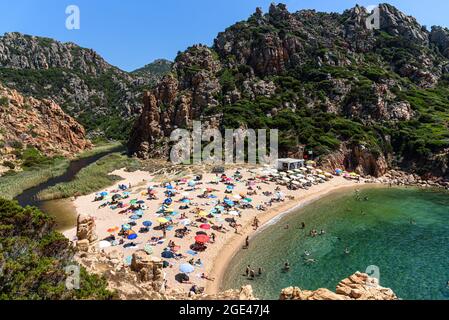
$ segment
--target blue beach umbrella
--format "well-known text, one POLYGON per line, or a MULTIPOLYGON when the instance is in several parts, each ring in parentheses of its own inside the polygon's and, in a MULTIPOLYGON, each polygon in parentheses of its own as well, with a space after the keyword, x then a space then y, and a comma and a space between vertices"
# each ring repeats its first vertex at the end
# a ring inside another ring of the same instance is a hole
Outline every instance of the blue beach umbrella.
POLYGON ((103 197, 109 195, 107 194, 109 193, 104 191, 100 193, 101 197, 102 195, 103 197))
POLYGON ((191 202, 190 201, 189 199, 184 199, 180 202, 187 204, 191 202))
POLYGON ((122 224, 122 229, 125 231, 127 231, 131 229, 131 226, 128 224, 124 224, 123 226, 122 224))
POLYGON ((141 216, 137 215, 132 215, 131 217, 130 215, 130 219, 135 220, 141 219, 141 216))
POLYGON ((127 238, 127 239, 132 240, 136 239, 138 237, 137 234, 130 234, 127 238))
POLYGON ((234 188, 233 186, 229 185, 226 187, 226 189, 231 190, 235 189, 234 188))
POLYGON ((188 263, 183 263, 185 264, 181 264, 179 268, 180 272, 185 273, 192 273, 194 271, 194 267, 188 263))
POLYGON ((137 201, 137 204, 143 204, 146 202, 144 200, 141 200, 137 201))
POLYGON ((141 210, 138 210, 133 213, 136 215, 141 216, 145 213, 141 210))
POLYGON ((171 185, 169 185, 166 187, 167 190, 171 190, 175 188, 171 185))
POLYGON ((192 180, 193 181, 189 181, 188 184, 189 187, 193 187, 196 186, 196 182, 192 180))
POLYGON ((153 223, 150 221, 145 221, 142 223, 146 228, 147 226, 147 228, 152 226, 153 223))
POLYGON ((164 203, 169 205, 170 204, 171 204, 173 200, 170 198, 168 198, 164 200, 164 203))

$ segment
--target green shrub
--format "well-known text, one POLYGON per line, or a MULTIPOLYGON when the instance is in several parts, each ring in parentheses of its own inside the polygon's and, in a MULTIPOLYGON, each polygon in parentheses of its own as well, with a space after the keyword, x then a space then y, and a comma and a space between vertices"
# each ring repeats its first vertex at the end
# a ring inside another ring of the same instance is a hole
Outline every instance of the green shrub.
POLYGON ((65 266, 78 264, 73 259, 74 252, 68 240, 61 234, 52 230, 55 222, 46 214, 33 207, 22 208, 17 203, 0 198, 0 264, 2 272, 0 278, 0 300, 58 300, 81 299, 111 299, 115 296, 113 292, 108 291, 105 279, 95 275, 88 274, 84 268, 80 268, 80 290, 67 290, 65 286, 66 277, 65 266))
POLYGON ((9 99, 6 97, 0 97, 0 106, 8 106, 9 102, 9 99))

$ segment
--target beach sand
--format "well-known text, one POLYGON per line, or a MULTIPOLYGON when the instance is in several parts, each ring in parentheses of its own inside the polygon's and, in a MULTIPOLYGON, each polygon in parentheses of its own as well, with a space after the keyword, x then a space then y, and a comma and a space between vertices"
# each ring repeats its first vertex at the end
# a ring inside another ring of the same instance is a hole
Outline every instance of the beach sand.
MULTIPOLYGON (((179 273, 179 265, 187 262, 192 258, 201 259, 203 266, 195 268, 194 272, 190 274, 190 281, 198 286, 206 288, 206 293, 212 294, 219 292, 221 280, 228 264, 237 251, 242 249, 247 236, 251 237, 256 231, 252 225, 256 215, 260 222, 259 230, 267 223, 273 219, 316 200, 325 195, 343 188, 364 185, 353 180, 348 180, 342 177, 335 177, 325 183, 314 185, 308 190, 289 190, 284 186, 279 187, 286 196, 294 196, 294 201, 286 198, 284 202, 275 203, 265 211, 260 211, 253 209, 242 210, 242 217, 236 217, 237 223, 243 225, 238 230, 237 235, 227 222, 210 220, 218 225, 223 224, 229 231, 223 233, 213 230, 206 230, 209 236, 213 231, 216 235, 216 242, 207 244, 207 250, 194 256, 187 254, 198 231, 205 231, 195 227, 188 227, 193 231, 182 239, 173 237, 176 229, 184 226, 179 226, 167 232, 167 237, 164 243, 153 247, 153 256, 160 257, 169 240, 173 240, 180 248, 178 252, 186 256, 180 260, 166 259, 173 265, 164 269, 167 282, 168 289, 182 289, 187 292, 193 284, 181 284, 175 280, 175 275, 179 273), (216 280, 212 281, 200 278, 203 273, 216 280)), ((149 220, 153 222, 153 227, 158 225, 156 212, 165 198, 164 194, 165 188, 155 188, 158 199, 149 201, 142 191, 146 191, 148 186, 153 186, 159 184, 150 173, 141 171, 129 172, 121 170, 110 173, 124 178, 114 186, 105 190, 110 192, 117 189, 118 184, 132 185, 130 199, 144 200, 148 207, 142 219, 137 221, 137 227, 133 228, 137 232, 141 226, 142 221, 149 220)), ((120 226, 130 221, 126 214, 119 214, 120 209, 113 210, 108 207, 99 208, 100 202, 93 202, 95 194, 78 197, 73 203, 78 214, 86 214, 95 218, 97 231, 100 240, 105 239, 110 235, 107 231, 110 227, 120 226)), ((216 205, 209 199, 201 199, 197 197, 203 188, 212 188, 219 190, 214 193, 221 201, 225 195, 226 186, 221 182, 217 185, 208 183, 215 179, 216 175, 211 173, 204 173, 202 183, 193 191, 189 191, 189 196, 192 200, 189 210, 178 210, 180 203, 175 202, 181 198, 181 194, 188 188, 187 184, 180 185, 180 194, 173 198, 175 210, 186 214, 189 219, 195 222, 195 215, 189 212, 193 209, 200 208, 208 212, 216 205)), ((138 233, 138 239, 133 241, 139 246, 126 249, 122 246, 118 246, 101 249, 106 252, 119 251, 123 253, 124 257, 129 257, 137 250, 143 249, 144 244, 153 236, 162 237, 162 231, 152 229, 147 233, 138 233)), ((274 192, 276 186, 275 182, 263 182, 255 184, 262 189, 257 191, 257 195, 250 196, 253 200, 254 207, 267 201, 271 198, 263 195, 264 191, 274 192)), ((248 191, 244 183, 236 183, 236 187, 230 196, 248 191)), ((242 169, 242 181, 257 175, 246 169, 242 169)), ((63 233, 68 239, 75 240, 76 229, 70 229, 63 233)), ((236 170, 232 170, 226 172, 230 177, 236 170)), ((222 218, 229 218, 227 214, 222 218)), ((179 219, 174 218, 175 222, 179 219)))

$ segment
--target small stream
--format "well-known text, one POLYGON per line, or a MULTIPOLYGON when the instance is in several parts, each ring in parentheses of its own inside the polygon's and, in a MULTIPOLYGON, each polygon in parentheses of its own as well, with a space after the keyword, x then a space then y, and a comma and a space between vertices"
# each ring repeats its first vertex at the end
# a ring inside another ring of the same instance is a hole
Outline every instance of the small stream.
POLYGON ((14 199, 22 206, 32 206, 36 207, 50 215, 56 220, 56 229, 61 232, 68 230, 76 226, 76 219, 77 217, 75 209, 70 199, 64 199, 45 201, 39 201, 37 198, 37 194, 42 191, 57 184, 72 181, 79 172, 84 168, 97 161, 103 157, 114 152, 123 151, 123 147, 118 147, 112 150, 94 155, 90 157, 85 158, 72 161, 64 174, 60 176, 52 178, 45 182, 27 190, 26 190, 14 199))

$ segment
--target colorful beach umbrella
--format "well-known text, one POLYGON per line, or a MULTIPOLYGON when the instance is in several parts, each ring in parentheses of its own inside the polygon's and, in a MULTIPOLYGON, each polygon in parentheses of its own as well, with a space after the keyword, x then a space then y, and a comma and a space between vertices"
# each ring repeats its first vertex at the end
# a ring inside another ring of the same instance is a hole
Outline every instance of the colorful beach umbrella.
POLYGON ((184 219, 180 221, 182 225, 187 226, 191 224, 191 220, 189 219, 184 219))
POLYGON ((202 210, 198 213, 199 216, 204 217, 208 215, 206 211, 202 210))
POLYGON ((157 221, 162 224, 168 223, 170 221, 165 218, 161 217, 160 219, 159 217, 157 221))
POLYGON ((119 231, 120 229, 120 228, 116 226, 116 227, 111 228, 107 229, 107 232, 110 233, 114 233, 119 231))
POLYGON ((203 224, 199 226, 201 227, 199 228, 206 230, 208 230, 212 227, 208 224, 203 224))
POLYGON ((152 226, 153 223, 150 221, 145 221, 142 223, 146 228, 147 226, 147 228, 152 226))
POLYGON ((183 263, 185 264, 181 264, 179 268, 180 272, 185 273, 191 273, 194 271, 194 267, 191 264, 187 263, 183 263))
POLYGON ((134 220, 138 220, 142 218, 141 216, 137 215, 134 215, 130 216, 130 219, 134 220))
POLYGON ((107 241, 100 241, 99 243, 99 247, 100 249, 107 248, 112 246, 111 242, 107 241))
POLYGON ((148 254, 150 255, 153 254, 154 251, 153 250, 152 246, 149 244, 145 244, 144 247, 144 251, 148 254))
POLYGON ((127 239, 132 240, 136 239, 138 237, 137 234, 133 233, 133 234, 128 235, 127 239))
POLYGON ((122 224, 122 229, 125 231, 127 231, 131 229, 131 226, 128 224, 124 224, 123 226, 122 224))
POLYGON ((207 243, 210 239, 210 237, 206 235, 202 234, 195 236, 195 241, 198 243, 203 243, 201 244, 207 243))

